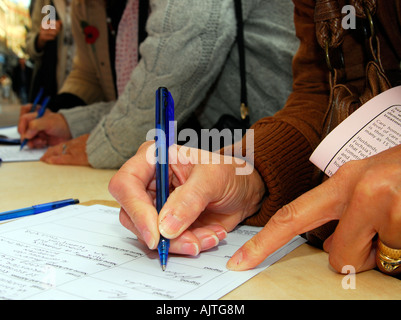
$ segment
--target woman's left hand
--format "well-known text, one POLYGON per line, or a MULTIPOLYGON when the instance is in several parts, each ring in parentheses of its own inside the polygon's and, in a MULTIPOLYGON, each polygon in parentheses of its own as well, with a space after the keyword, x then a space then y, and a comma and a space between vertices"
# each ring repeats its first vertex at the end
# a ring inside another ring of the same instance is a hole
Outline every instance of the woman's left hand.
POLYGON ((291 240, 295 236, 314 229, 332 220, 339 220, 339 224, 332 236, 325 241, 324 248, 329 254, 330 265, 340 273, 344 266, 353 266, 356 272, 360 272, 374 268, 376 264, 376 244, 374 238, 377 234, 382 242, 390 248, 401 249, 401 144, 367 159, 347 162, 329 179, 322 184, 301 196, 277 212, 261 231, 236 252, 229 261, 227 267, 233 270, 244 270, 254 268, 259 264, 269 255, 291 240))
POLYGON ((90 166, 87 155, 86 150, 86 143, 89 137, 89 134, 86 134, 79 137, 57 145, 53 147, 49 147, 46 153, 42 156, 41 161, 51 164, 64 165, 90 166))

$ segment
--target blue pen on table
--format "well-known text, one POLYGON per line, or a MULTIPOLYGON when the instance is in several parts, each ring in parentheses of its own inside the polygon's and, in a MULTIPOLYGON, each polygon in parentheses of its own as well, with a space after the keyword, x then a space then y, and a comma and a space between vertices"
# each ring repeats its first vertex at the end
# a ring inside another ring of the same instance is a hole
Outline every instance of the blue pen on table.
POLYGON ((22 217, 26 216, 33 215, 45 212, 64 207, 69 205, 78 204, 80 200, 76 199, 68 199, 59 201, 36 205, 29 207, 4 212, 0 213, 0 221, 8 220, 22 217))
MULTIPOLYGON (((168 161, 168 148, 173 143, 174 137, 174 125, 172 129, 170 124, 174 124, 174 102, 170 93, 167 89, 162 87, 156 91, 156 128, 157 132, 156 145, 156 155, 157 159, 156 164, 156 208, 159 214, 169 195, 169 176, 168 172, 169 168, 168 161)), ((169 239, 165 239, 161 234, 159 239, 158 249, 161 266, 163 271, 165 271, 167 263, 168 254, 170 243, 169 239)))
MULTIPOLYGON (((39 108, 38 114, 36 118, 36 119, 41 118, 44 114, 46 110, 47 105, 50 99, 49 95, 48 97, 45 98, 40 109, 39 108)), ((28 141, 28 139, 24 139, 22 143, 21 142, 20 150, 22 150, 28 141)))
POLYGON ((40 100, 43 94, 44 90, 43 86, 39 91, 33 103, 30 111, 31 113, 35 111, 36 111, 36 107, 40 100))

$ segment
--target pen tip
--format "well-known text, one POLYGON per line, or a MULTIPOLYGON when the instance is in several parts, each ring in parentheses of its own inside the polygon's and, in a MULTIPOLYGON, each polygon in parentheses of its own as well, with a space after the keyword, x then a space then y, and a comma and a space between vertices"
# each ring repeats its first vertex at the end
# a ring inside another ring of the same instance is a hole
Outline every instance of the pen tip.
POLYGON ((166 265, 162 265, 162 271, 165 271, 166 269, 166 265))

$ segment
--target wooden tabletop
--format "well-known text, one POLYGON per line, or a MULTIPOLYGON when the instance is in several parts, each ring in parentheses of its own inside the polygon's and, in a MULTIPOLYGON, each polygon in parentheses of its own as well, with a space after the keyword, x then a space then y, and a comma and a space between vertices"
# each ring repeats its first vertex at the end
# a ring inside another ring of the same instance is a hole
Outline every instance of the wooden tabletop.
POLYGON ((0 212, 48 202, 70 198, 75 198, 79 199, 81 203, 92 200, 114 200, 108 191, 108 182, 117 170, 97 170, 89 167, 71 166, 63 166, 49 165, 42 162, 28 162, 10 163, 4 162, 0 167, 0 212))
MULTIPOLYGON (((328 257, 325 252, 304 244, 273 265, 230 293, 223 297, 223 299, 366 299, 401 299, 401 281, 384 275, 376 271, 370 271, 358 274, 354 280, 355 289, 344 289, 342 284, 348 280, 344 275, 337 274, 328 264, 328 257)), ((116 170, 98 170, 86 167, 48 165, 41 162, 27 162, 25 163, 3 163, 0 169, 0 212, 47 202, 69 198, 78 198, 83 205, 100 204, 117 207, 118 205, 108 191, 108 183, 116 170)))

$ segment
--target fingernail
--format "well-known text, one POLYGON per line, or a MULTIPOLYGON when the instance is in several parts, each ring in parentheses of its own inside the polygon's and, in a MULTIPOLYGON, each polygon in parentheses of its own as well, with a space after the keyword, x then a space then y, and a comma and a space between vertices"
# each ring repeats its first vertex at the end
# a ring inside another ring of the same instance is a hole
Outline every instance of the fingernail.
POLYGON ((170 213, 168 213, 159 224, 159 230, 162 235, 168 238, 174 238, 179 232, 182 226, 182 224, 181 220, 176 217, 176 216, 170 213))
POLYGON ((219 230, 221 231, 217 231, 216 233, 218 237, 219 240, 222 240, 226 238, 227 236, 227 231, 223 230, 219 230))
POLYGON ((238 268, 241 263, 243 259, 243 254, 241 249, 234 254, 228 262, 227 264, 227 268, 230 270, 235 271, 240 269, 238 268))
POLYGON ((206 250, 214 247, 218 245, 219 241, 219 239, 217 236, 213 235, 210 236, 205 238, 201 240, 201 248, 204 250, 206 250))
POLYGON ((151 234, 148 230, 146 230, 142 232, 142 234, 143 238, 150 250, 151 248, 152 250, 156 248, 155 241, 151 234))
POLYGON ((220 241, 226 238, 227 236, 227 232, 222 226, 218 225, 210 225, 212 226, 208 226, 207 228, 215 232, 217 236, 220 241))
POLYGON ((184 243, 182 246, 182 254, 190 255, 195 256, 197 256, 200 252, 199 246, 197 244, 193 243, 184 243))

